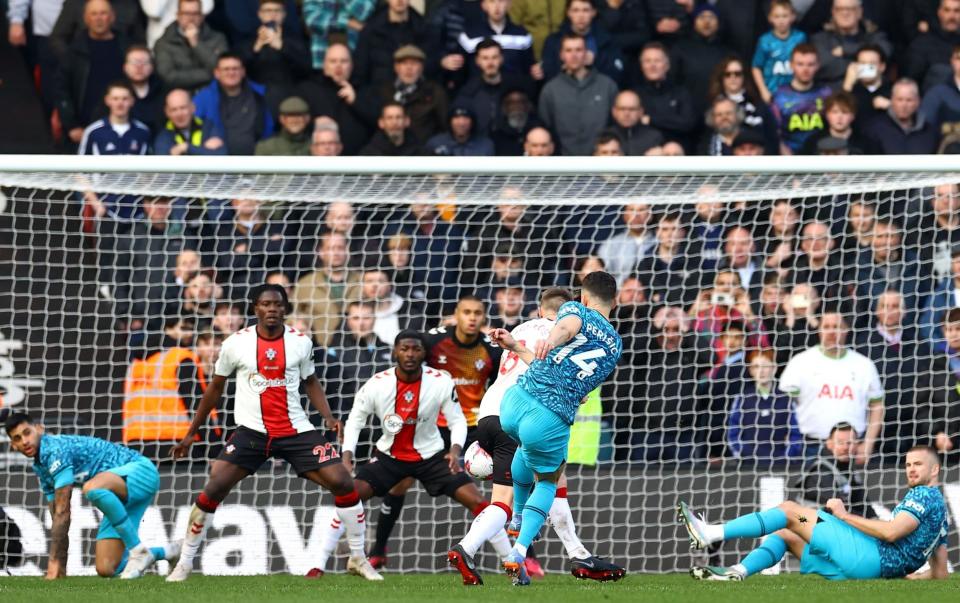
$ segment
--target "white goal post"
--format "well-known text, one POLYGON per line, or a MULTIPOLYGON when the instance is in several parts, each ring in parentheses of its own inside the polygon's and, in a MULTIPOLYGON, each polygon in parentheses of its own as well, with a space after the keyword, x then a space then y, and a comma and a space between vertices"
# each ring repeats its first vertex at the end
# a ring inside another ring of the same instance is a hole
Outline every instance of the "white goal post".
MULTIPOLYGON (((851 324, 848 346, 873 360, 883 384, 885 411, 879 439, 866 467, 853 466, 872 508, 892 509, 906 489, 899 454, 915 441, 934 441, 940 430, 960 446, 960 374, 948 358, 941 323, 956 305, 950 259, 960 244, 960 160, 950 156, 744 157, 401 157, 204 157, 0 155, 0 411, 26 410, 42 418, 50 432, 94 435, 140 448, 160 463, 163 487, 142 528, 148 545, 179 538, 209 465, 203 455, 175 464, 164 458, 171 440, 134 438, 128 418, 137 365, 165 348, 164 329, 177 320, 195 332, 180 344, 208 367, 236 309, 246 321, 246 289, 268 275, 289 283, 297 326, 312 331, 319 375, 335 411, 344 415, 361 380, 389 365, 389 336, 407 324, 428 330, 448 318, 459 294, 478 294, 487 304, 491 324, 511 324, 530 315, 539 291, 550 285, 577 287, 579 273, 605 264, 626 290, 614 320, 624 339, 625 355, 594 406, 581 408, 579 450, 571 453, 569 499, 586 548, 637 572, 681 571, 696 561, 671 510, 680 496, 715 520, 803 494, 804 456, 814 444, 807 426, 791 424, 792 404, 764 407, 749 366, 757 350, 768 351, 778 369, 816 339, 819 313, 840 307, 851 324), (903 335, 878 336, 877 301, 895 293, 903 335), (373 338, 357 344, 346 314, 357 299, 374 315, 373 338), (309 276, 322 270, 344 278, 318 298, 309 276), (811 269, 808 258, 823 252, 830 269, 811 269), (886 237, 889 249, 875 251, 874 235, 886 237), (90 195, 108 210, 97 217, 90 195), (722 274, 737 280, 727 291, 722 274)), ((270 462, 236 488, 217 515, 197 568, 208 574, 305 573, 320 546, 318 525, 329 520, 333 498, 270 462)), ((389 571, 446 572, 445 553, 469 526, 468 513, 445 497, 431 498, 418 486, 411 492, 391 543, 389 571)), ((23 531, 25 563, 10 572, 36 576, 45 565, 48 529, 38 484, 26 459, 10 452, 0 432, 0 505, 23 531)), ((92 542, 99 517, 79 495, 74 502, 69 573, 92 573, 92 542)), ((537 552, 548 571, 565 571, 567 561, 557 538, 546 528, 537 552)), ((960 513, 960 479, 955 452, 946 454, 944 488, 953 516, 960 513)), ((732 543, 711 554, 713 563, 733 564, 749 544, 732 543)), ((224 432, 210 428, 205 452, 215 452, 224 432)), ((951 534, 950 562, 960 563, 956 534, 951 534)), ((481 566, 494 572, 494 554, 487 550, 481 566)), ((188 413, 194 393, 179 390, 188 413)), ((371 525, 378 516, 376 501, 367 506, 371 525)), ((342 571, 342 553, 327 570, 342 571)), ((229 410, 215 427, 230 428, 229 410)))

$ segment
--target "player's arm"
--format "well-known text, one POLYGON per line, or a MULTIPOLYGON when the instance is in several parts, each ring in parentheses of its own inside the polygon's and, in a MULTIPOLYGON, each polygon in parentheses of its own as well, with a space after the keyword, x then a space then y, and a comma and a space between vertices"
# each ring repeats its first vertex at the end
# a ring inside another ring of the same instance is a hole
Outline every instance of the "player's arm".
POLYGON ((535 347, 535 351, 530 350, 519 342, 505 329, 496 329, 490 333, 490 338, 500 346, 518 355, 520 359, 528 365, 532 364, 535 359, 543 360, 552 349, 569 341, 579 332, 583 321, 577 316, 570 314, 557 321, 546 339, 538 341, 535 347))
POLYGON ((342 425, 340 421, 334 418, 322 387, 314 374, 310 374, 308 378, 304 380, 304 390, 311 404, 314 408, 323 418, 327 429, 336 433, 338 440, 342 441, 343 437, 342 430, 342 425))
POLYGON ((45 578, 49 580, 65 577, 69 544, 69 531, 71 520, 71 505, 72 485, 66 485, 55 490, 54 497, 50 504, 52 523, 50 541, 50 548, 47 571, 45 578))
POLYGON ((887 543, 893 543, 905 537, 915 531, 919 525, 919 520, 909 512, 899 512, 891 521, 869 519, 847 512, 843 503, 840 499, 833 498, 827 502, 826 508, 832 512, 834 516, 864 533, 887 543))
POLYGON ((881 431, 882 427, 885 409, 883 398, 869 400, 868 423, 863 442, 861 446, 861 453, 857 459, 860 464, 866 463, 873 452, 881 431))
POLYGON ((946 579, 949 577, 948 564, 948 554, 946 545, 940 545, 933 553, 929 559, 929 569, 925 571, 912 574, 905 577, 908 579, 914 580, 933 579, 946 579))
POLYGON ((188 430, 181 442, 174 447, 172 451, 173 458, 181 458, 187 454, 201 428, 206 422, 209 415, 221 400, 226 383, 227 377, 215 373, 210 384, 205 391, 188 430))
POLYGON ((343 439, 341 453, 342 459, 348 470, 352 471, 354 462, 354 455, 362 429, 366 424, 369 417, 373 410, 373 406, 367 391, 367 387, 363 386, 356 394, 348 417, 343 429, 343 439))
POLYGON ((451 473, 457 473, 462 470, 459 464, 460 453, 467 437, 468 429, 467 421, 457 398, 455 386, 451 385, 451 393, 444 402, 441 410, 447 421, 451 445, 446 457, 451 473))

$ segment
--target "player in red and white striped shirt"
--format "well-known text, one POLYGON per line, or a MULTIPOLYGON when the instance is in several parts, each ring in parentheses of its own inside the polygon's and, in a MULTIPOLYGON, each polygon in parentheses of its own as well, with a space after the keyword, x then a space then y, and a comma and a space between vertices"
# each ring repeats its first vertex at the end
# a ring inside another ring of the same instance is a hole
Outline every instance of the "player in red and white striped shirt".
MULTIPOLYGON (((377 441, 374 458, 357 469, 355 482, 361 501, 383 496, 404 479, 412 478, 420 482, 431 496, 446 494, 477 515, 488 505, 471 478, 463 472, 459 464, 461 449, 467 434, 467 422, 457 399, 454 381, 448 373, 425 366, 426 346, 423 334, 408 329, 397 335, 393 351, 398 366, 376 374, 357 393, 344 429, 343 460, 346 467, 352 467, 359 434, 372 414, 380 420, 382 435, 377 441), (446 418, 450 433, 451 444, 447 451, 436 420, 441 411, 446 418)), ((342 529, 334 522, 324 537, 317 571, 321 570, 336 547, 342 529)), ((500 530, 490 535, 490 541, 502 557, 510 551, 510 543, 502 525, 500 530)))
POLYGON ((188 577, 202 542, 208 518, 238 482, 257 470, 270 457, 282 458, 293 466, 299 476, 323 486, 334 494, 338 519, 346 528, 351 551, 348 570, 369 580, 383 580, 371 566, 364 555, 365 518, 363 505, 350 475, 333 443, 312 425, 300 401, 301 384, 312 405, 322 415, 327 430, 340 434, 341 424, 333 417, 322 389, 314 373, 313 344, 310 338, 283 323, 290 306, 285 290, 281 286, 268 284, 255 287, 250 294, 258 324, 241 330, 224 341, 211 384, 206 390, 187 434, 173 450, 175 459, 186 455, 199 429, 222 396, 228 376, 237 375, 235 414, 238 427, 212 466, 208 481, 193 507, 180 561, 167 578, 169 582, 183 581, 188 577))

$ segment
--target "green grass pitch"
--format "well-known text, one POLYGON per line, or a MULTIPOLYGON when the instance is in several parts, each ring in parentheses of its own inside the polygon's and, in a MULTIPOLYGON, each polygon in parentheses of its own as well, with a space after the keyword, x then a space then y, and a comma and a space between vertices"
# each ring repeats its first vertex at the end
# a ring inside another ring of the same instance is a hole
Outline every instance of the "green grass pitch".
POLYGON ((293 576, 247 577, 194 577, 182 584, 166 585, 159 577, 150 576, 134 581, 105 580, 91 577, 75 578, 49 583, 39 578, 0 578, 0 601, 7 603, 26 601, 33 603, 61 602, 82 603, 175 603, 198 602, 209 603, 326 602, 361 603, 428 602, 537 603, 585 603, 589 601, 647 603, 670 601, 722 603, 839 603, 847 601, 861 603, 912 603, 960 601, 960 575, 945 581, 913 582, 904 580, 853 582, 831 582, 812 576, 755 577, 743 583, 697 583, 685 575, 630 575, 620 582, 600 583, 576 580, 570 576, 552 575, 525 588, 513 587, 505 576, 486 575, 484 587, 463 587, 457 573, 431 575, 386 575, 384 583, 369 583, 352 576, 328 575, 317 581, 293 576))

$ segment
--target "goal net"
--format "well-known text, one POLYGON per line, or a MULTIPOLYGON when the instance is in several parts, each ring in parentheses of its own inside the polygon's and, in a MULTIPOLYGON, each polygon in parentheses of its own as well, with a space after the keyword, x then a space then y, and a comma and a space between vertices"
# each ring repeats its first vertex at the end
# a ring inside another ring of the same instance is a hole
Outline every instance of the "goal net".
MULTIPOLYGON (((512 326, 535 315, 537 294, 548 285, 577 288, 583 275, 602 268, 617 276, 621 292, 612 320, 624 339, 624 354, 614 374, 578 415, 570 450, 569 498, 580 537, 589 550, 639 572, 685 571, 693 562, 734 563, 751 543, 731 543, 701 556, 692 554, 672 510, 679 497, 716 520, 797 498, 844 497, 858 511, 886 518, 906 491, 901 455, 917 441, 944 449, 943 486, 953 513, 960 512, 956 455, 960 453, 960 340, 948 327, 960 302, 960 166, 941 158, 643 158, 460 159, 146 158, 5 157, 0 169, 0 411, 30 411, 52 432, 95 435, 142 450, 160 466, 163 486, 140 531, 147 544, 161 544, 181 537, 193 499, 232 424, 232 389, 188 460, 170 462, 169 449, 198 402, 223 338, 253 319, 245 302, 249 287, 267 280, 286 285, 295 309, 288 322, 315 338, 317 372, 335 413, 345 419, 357 387, 390 364, 390 344, 400 329, 448 327, 459 295, 472 294, 487 302, 488 326, 512 326), (840 310, 849 326, 846 347, 870 359, 880 383, 842 363, 834 371, 797 364, 789 378, 794 400, 778 390, 790 360, 817 344, 824 315, 840 310), (823 449, 824 422, 850 415, 853 433, 842 431, 823 449)), ((197 566, 205 574, 303 573, 315 565, 321 526, 332 515, 332 497, 272 461, 238 486, 217 513, 197 566)), ((388 571, 446 572, 444 552, 465 533, 471 517, 448 498, 432 498, 415 486, 390 543, 388 571)), ((37 575, 46 563, 49 517, 29 462, 4 445, 0 463, 0 506, 22 531, 25 562, 10 572, 37 575)), ((90 574, 98 514, 77 494, 74 503, 69 572, 90 574)), ((566 571, 567 560, 556 536, 547 528, 535 549, 548 572, 566 571)), ((371 541, 379 511, 376 499, 368 505, 371 541)), ((480 565, 493 572, 498 562, 487 548, 480 565)), ((364 433, 360 454, 370 452, 374 429, 364 433)), ((956 535, 951 535, 950 559, 959 563, 956 535)), ((344 550, 326 568, 343 571, 344 550)))

